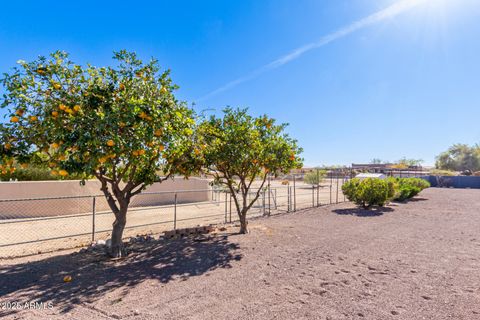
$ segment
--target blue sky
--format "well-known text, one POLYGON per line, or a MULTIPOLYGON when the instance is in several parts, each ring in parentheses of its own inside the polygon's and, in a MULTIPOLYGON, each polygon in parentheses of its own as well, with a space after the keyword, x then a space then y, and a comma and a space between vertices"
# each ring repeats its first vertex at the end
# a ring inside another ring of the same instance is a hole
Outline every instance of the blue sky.
POLYGON ((373 158, 396 160, 403 157, 424 159, 426 164, 433 164, 435 156, 453 143, 480 143, 479 119, 480 115, 480 4, 477 0, 420 0, 402 11, 360 27, 323 46, 310 50, 277 68, 273 68, 216 94, 209 94, 231 82, 249 75, 275 60, 395 4, 399 0, 302 0, 145 1, 139 0, 134 2, 110 1, 85 1, 67 2, 39 1, 3 2, 0 14, 0 72, 7 72, 18 59, 30 60, 58 49, 68 51, 76 62, 106 65, 111 63, 112 51, 125 48, 137 52, 142 58, 157 57, 163 67, 172 69, 172 78, 181 87, 178 93, 180 99, 196 103, 196 110, 213 109, 219 110, 225 106, 249 107, 254 114, 267 114, 281 121, 290 123, 288 130, 304 149, 305 165, 367 163, 373 158))

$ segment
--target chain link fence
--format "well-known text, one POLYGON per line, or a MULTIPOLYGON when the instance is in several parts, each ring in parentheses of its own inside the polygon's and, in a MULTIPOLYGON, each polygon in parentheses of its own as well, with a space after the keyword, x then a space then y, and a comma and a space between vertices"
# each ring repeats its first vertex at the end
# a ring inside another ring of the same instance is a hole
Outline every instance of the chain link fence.
MULTIPOLYGON (((114 217, 102 195, 21 199, 0 199, 0 258, 29 255, 63 249, 86 246, 94 241, 110 239, 114 217)), ((165 231, 202 225, 233 223, 239 220, 232 195, 224 189, 213 187, 205 190, 184 190, 164 192, 141 193, 132 199, 127 216, 127 223, 124 233, 125 238, 148 234, 161 234, 165 231)), ((248 214, 248 218, 272 215, 325 205, 339 203, 346 200, 340 188, 349 176, 331 172, 319 185, 304 184, 301 174, 287 176, 282 179, 269 179, 248 214)), ((253 199, 256 195, 252 192, 248 198, 253 199)))

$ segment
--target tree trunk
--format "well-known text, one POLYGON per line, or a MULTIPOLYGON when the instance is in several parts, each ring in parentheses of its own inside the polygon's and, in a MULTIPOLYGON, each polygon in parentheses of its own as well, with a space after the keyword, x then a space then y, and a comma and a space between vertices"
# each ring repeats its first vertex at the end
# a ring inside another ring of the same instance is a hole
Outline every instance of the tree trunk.
POLYGON ((123 233, 126 223, 126 218, 127 208, 121 208, 113 224, 113 228, 111 240, 111 246, 109 254, 113 258, 126 257, 126 250, 123 245, 122 239, 123 233))
POLYGON ((247 234, 248 232, 248 227, 247 229, 248 223, 246 215, 246 211, 244 208, 239 215, 240 221, 240 234, 247 234))

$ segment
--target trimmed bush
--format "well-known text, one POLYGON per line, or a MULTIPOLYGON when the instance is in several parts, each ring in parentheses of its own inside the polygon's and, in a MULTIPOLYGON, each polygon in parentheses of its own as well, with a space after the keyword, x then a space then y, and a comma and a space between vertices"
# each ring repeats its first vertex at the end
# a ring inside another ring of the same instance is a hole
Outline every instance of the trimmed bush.
POLYGON ((342 190, 347 199, 350 201, 357 203, 361 199, 357 199, 358 193, 357 191, 362 180, 355 178, 345 182, 342 186, 342 190))
POLYGON ((417 195, 421 190, 420 188, 414 186, 408 185, 404 185, 400 186, 399 192, 395 199, 397 201, 404 201, 413 197, 417 195))
POLYGON ((399 184, 397 179, 392 177, 385 179, 386 182, 388 187, 388 199, 390 200, 395 198, 395 197, 398 193, 399 184))
POLYGON ((431 186, 426 180, 418 178, 398 178, 398 192, 394 199, 397 201, 404 201, 412 198, 417 195, 423 190, 431 186))
POLYGON ((405 201, 415 196, 425 189, 431 186, 426 180, 418 178, 389 178, 385 179, 369 178, 361 180, 356 178, 347 182, 342 186, 342 190, 348 200, 353 202, 366 208, 368 208, 374 205, 383 206, 393 199, 397 201, 405 201))
POLYGON ((376 205, 383 206, 387 203, 394 197, 397 183, 394 179, 385 179, 385 180, 374 178, 368 178, 362 180, 355 178, 347 182, 342 186, 342 190, 347 198, 349 200, 366 208, 376 205))
POLYGON ((408 183, 406 184, 409 184, 417 187, 423 190, 430 187, 430 183, 424 179, 418 178, 404 178, 402 179, 408 183))

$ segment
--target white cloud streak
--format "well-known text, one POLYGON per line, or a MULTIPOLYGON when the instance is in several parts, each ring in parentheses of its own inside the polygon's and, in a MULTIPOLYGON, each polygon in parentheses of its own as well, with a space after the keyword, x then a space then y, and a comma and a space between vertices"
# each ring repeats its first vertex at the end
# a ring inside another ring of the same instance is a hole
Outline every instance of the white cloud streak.
POLYGON ((197 99, 197 101, 205 100, 217 94, 228 90, 242 83, 255 78, 268 71, 282 66, 300 57, 307 52, 324 46, 332 42, 366 27, 394 17, 419 5, 430 0, 401 0, 388 7, 341 28, 336 31, 324 36, 318 40, 310 43, 298 48, 287 54, 265 65, 242 77, 236 79, 224 85, 197 99))

